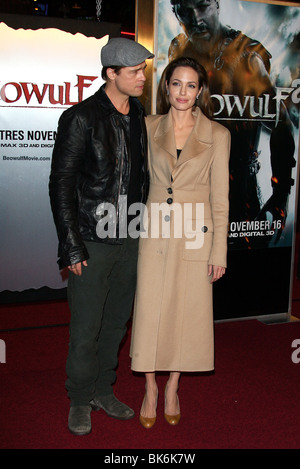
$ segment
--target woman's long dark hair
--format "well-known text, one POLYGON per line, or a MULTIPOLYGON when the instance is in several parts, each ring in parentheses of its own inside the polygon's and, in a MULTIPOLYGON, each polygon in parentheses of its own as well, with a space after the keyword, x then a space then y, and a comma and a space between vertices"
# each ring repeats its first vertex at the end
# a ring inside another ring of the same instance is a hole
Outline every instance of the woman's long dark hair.
POLYGON ((202 87, 202 91, 198 99, 196 100, 195 105, 199 107, 207 118, 212 119, 214 111, 208 86, 208 77, 205 68, 194 59, 189 57, 180 57, 169 63, 163 72, 158 86, 157 97, 157 114, 164 114, 168 113, 170 106, 166 88, 166 82, 168 85, 174 72, 177 67, 190 67, 197 72, 199 81, 199 87, 202 87))

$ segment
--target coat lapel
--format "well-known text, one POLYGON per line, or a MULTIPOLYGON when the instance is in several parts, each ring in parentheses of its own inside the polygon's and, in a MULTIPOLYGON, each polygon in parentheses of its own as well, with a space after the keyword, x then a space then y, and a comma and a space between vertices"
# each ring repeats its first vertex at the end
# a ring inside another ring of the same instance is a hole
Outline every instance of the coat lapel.
POLYGON ((172 116, 170 111, 169 113, 163 116, 162 117, 154 134, 154 140, 162 149, 166 151, 170 154, 177 160, 177 154, 176 145, 173 127, 172 116))
POLYGON ((164 150, 170 154, 176 161, 176 167, 197 156, 212 145, 212 129, 210 120, 203 115, 198 106, 193 113, 196 117, 195 125, 183 149, 179 158, 177 160, 177 151, 172 119, 171 111, 162 117, 155 132, 154 137, 155 142, 164 150))
POLYGON ((176 167, 184 163, 197 156, 209 148, 212 144, 212 128, 210 120, 202 113, 198 107, 197 107, 193 113, 196 117, 195 125, 183 148, 179 158, 177 162, 176 167))

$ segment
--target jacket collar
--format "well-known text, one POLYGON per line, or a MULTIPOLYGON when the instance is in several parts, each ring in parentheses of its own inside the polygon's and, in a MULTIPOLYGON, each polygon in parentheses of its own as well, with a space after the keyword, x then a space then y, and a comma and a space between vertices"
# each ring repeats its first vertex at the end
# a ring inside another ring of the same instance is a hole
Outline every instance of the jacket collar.
POLYGON ((187 161, 197 156, 212 145, 212 127, 211 122, 202 112, 198 106, 193 113, 196 118, 195 125, 177 161, 177 152, 171 110, 160 119, 158 126, 154 134, 154 139, 159 146, 172 155, 176 160, 176 167, 187 161))
MULTIPOLYGON (((108 115, 111 114, 115 114, 123 116, 115 107, 107 95, 104 89, 105 88, 105 84, 103 84, 100 88, 95 94, 98 101, 101 106, 108 115)), ((134 106, 137 108, 138 112, 144 114, 144 109, 142 105, 138 99, 134 97, 129 97, 130 106, 134 106)))

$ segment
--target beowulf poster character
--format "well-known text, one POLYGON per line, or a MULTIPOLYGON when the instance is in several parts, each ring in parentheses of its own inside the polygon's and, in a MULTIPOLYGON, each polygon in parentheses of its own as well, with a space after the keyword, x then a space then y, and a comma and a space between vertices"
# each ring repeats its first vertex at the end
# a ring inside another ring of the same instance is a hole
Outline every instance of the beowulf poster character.
POLYGON ((249 249, 292 245, 295 205, 299 127, 300 78, 299 73, 299 8, 295 7, 249 2, 238 0, 159 0, 158 29, 158 81, 167 62, 179 56, 189 56, 195 58, 206 68, 209 78, 209 84, 215 111, 214 118, 230 130, 232 138, 230 165, 230 204, 229 249, 249 249))

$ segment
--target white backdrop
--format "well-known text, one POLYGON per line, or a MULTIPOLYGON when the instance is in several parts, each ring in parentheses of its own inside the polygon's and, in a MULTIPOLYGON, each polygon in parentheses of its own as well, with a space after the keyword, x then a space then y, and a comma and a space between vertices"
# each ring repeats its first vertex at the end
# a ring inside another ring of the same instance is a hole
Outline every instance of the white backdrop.
POLYGON ((52 28, 35 30, 13 29, 2 22, 0 26, 0 60, 1 66, 0 89, 0 263, 0 290, 21 291, 32 288, 36 289, 46 286, 50 288, 62 288, 66 286, 66 280, 62 278, 57 265, 57 238, 49 202, 48 187, 52 152, 58 120, 62 112, 71 105, 93 94, 102 85, 100 54, 101 49, 107 42, 108 36, 98 39, 78 33, 73 34, 52 28))

